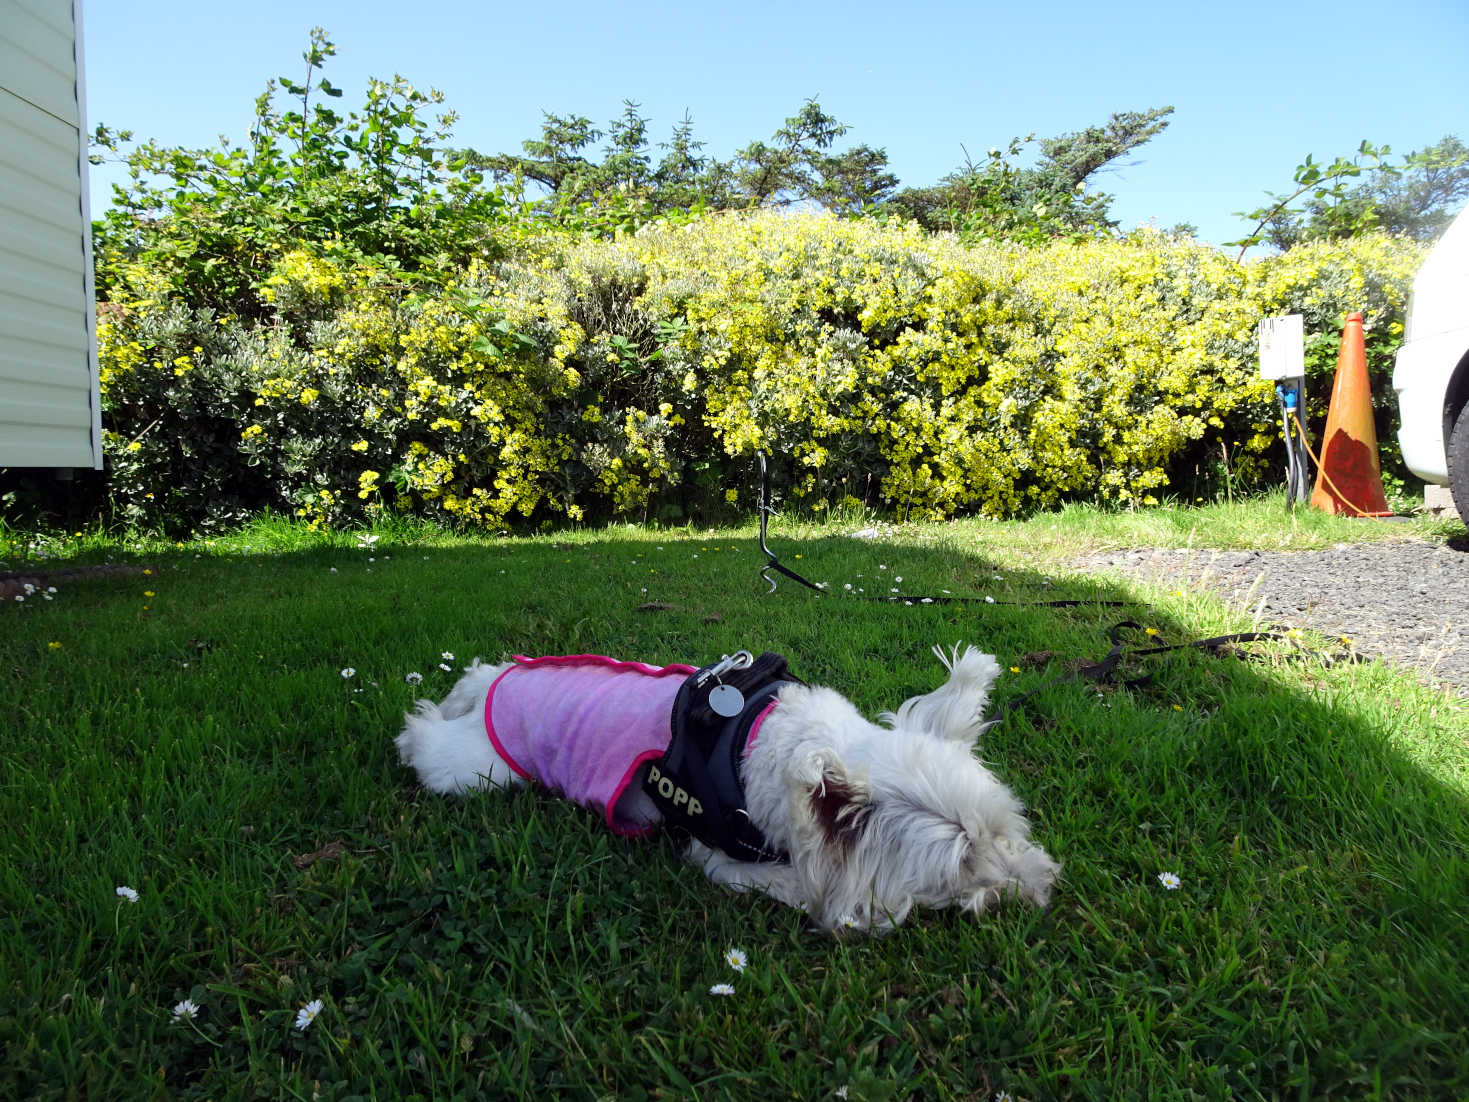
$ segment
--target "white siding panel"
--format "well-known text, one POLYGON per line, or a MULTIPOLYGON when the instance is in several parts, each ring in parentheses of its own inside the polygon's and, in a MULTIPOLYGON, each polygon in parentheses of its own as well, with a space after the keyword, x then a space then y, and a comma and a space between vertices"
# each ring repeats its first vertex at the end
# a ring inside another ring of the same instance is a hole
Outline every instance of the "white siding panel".
POLYGON ((5 133, 6 149, 11 142, 25 142, 29 156, 23 160, 16 149, 16 155, 4 158, 4 167, 18 175, 22 174, 69 194, 79 175, 75 162, 78 139, 77 128, 40 110, 10 89, 0 90, 0 132, 5 133))
POLYGON ((71 0, 0 0, 0 466, 100 466, 89 239, 85 197, 82 81, 76 65, 82 49, 71 0))
POLYGON ((13 432, 6 434, 9 446, 23 450, 26 456, 26 466, 35 467, 72 468, 79 466, 76 457, 76 448, 73 442, 77 429, 70 427, 58 428, 35 424, 16 425, 13 432))
POLYGON ((32 264, 54 267, 66 272, 81 273, 85 265, 81 219, 79 209, 69 217, 64 207, 66 197, 62 195, 60 204, 51 197, 39 197, 31 204, 20 202, 13 205, 7 200, 0 200, 0 255, 10 256, 9 264, 17 264, 16 258, 28 258, 32 264))
MULTIPOLYGON (((81 317, 81 304, 74 301, 77 282, 82 279, 84 260, 79 254, 74 264, 49 263, 22 252, 14 252, 0 242, 0 300, 14 300, 24 303, 57 305, 69 304, 77 316, 81 317)), ((0 210, 0 220, 7 216, 0 210)))
MULTIPOLYGON (((72 401, 77 392, 86 392, 90 381, 90 373, 84 360, 78 360, 73 349, 39 340, 19 340, 6 344, 0 351, 0 383, 6 396, 6 413, 24 403, 72 401), (41 378, 27 367, 42 356, 58 362, 57 370, 41 378), (67 354, 58 356, 58 347, 67 354), (72 399, 67 398, 63 392, 72 393, 72 399)), ((47 423, 73 423, 59 414, 47 415, 47 423)))
POLYGON ((75 49, 69 17, 71 3, 25 4, 12 0, 0 0, 0 70, 6 87, 20 92, 25 99, 49 114, 79 129, 80 115, 75 88, 75 49), (68 16, 65 26, 57 27, 55 20, 62 12, 68 16))
POLYGON ((20 380, 46 382, 71 366, 67 358, 74 352, 86 352, 85 329, 81 312, 63 303, 41 304, 28 309, 28 303, 0 302, 0 334, 6 334, 6 345, 26 350, 31 359, 29 369, 22 362, 20 380), (75 331, 79 327, 83 331, 79 337, 75 331))
MULTIPOLYGON (((73 28, 73 15, 70 3, 53 0, 9 0, 10 4, 28 14, 43 25, 50 28, 65 42, 69 44, 73 28)), ((68 45, 67 58, 71 56, 68 45)))

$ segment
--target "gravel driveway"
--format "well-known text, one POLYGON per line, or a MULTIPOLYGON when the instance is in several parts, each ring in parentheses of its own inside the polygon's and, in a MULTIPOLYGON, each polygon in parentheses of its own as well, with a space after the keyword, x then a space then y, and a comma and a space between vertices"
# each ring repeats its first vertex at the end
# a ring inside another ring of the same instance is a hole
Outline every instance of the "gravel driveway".
POLYGON ((1155 549, 1103 552, 1072 561, 1071 566, 1088 571, 1109 572, 1156 582, 1188 578, 1253 611, 1263 600, 1262 620, 1312 630, 1331 637, 1346 635, 1361 653, 1415 667, 1429 682, 1448 686, 1459 696, 1469 696, 1469 546, 1406 541, 1368 544, 1341 544, 1328 550, 1284 552, 1155 549))

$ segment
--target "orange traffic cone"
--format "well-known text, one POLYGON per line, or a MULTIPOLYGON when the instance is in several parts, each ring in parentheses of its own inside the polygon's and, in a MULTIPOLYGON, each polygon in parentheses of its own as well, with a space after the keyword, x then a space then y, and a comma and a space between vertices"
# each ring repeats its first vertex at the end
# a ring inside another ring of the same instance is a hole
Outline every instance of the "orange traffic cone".
POLYGON ((1318 477, 1310 502, 1312 506, 1336 514, 1371 517, 1393 516, 1386 502, 1382 485, 1361 314, 1353 311, 1346 319, 1329 408, 1318 477))

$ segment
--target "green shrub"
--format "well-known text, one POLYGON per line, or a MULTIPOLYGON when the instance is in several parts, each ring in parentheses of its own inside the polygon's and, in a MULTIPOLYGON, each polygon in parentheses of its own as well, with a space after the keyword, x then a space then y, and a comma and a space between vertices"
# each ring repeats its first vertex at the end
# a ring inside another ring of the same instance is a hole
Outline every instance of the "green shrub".
POLYGON ((512 256, 417 278, 325 248, 284 253, 258 283, 268 316, 243 319, 180 303, 148 264, 119 264, 99 315, 110 490, 115 509, 129 521, 197 527, 270 506, 334 525, 396 510, 489 527, 526 519, 678 515, 742 504, 753 451, 768 451, 788 495, 818 508, 849 498, 917 516, 1004 515, 1073 498, 1142 505, 1206 479, 1220 463, 1243 485, 1271 480, 1279 435, 1272 387, 1258 378, 1254 332, 1261 316, 1303 312, 1310 341, 1311 394, 1324 409, 1343 315, 1363 310, 1380 404, 1391 406, 1386 376, 1419 246, 1379 236, 1310 246, 1241 266, 1205 247, 1154 233, 1040 247, 968 245, 907 226, 812 215, 763 214, 648 227, 612 242, 528 236, 512 256))

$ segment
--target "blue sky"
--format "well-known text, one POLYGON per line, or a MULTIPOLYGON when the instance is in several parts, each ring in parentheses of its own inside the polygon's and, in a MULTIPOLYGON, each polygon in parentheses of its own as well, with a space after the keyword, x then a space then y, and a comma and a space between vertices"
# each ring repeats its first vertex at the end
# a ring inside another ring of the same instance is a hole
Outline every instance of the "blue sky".
MULTIPOLYGON (((877 5, 865 1, 715 5, 571 0, 514 5, 447 0, 217 3, 206 0, 90 0, 84 5, 88 119, 176 145, 213 145, 220 133, 243 139, 255 98, 272 75, 302 76, 309 27, 323 25, 339 48, 326 71, 350 107, 361 103, 366 78, 400 73, 422 88, 437 87, 460 116, 455 142, 487 152, 513 151, 540 131, 542 111, 585 115, 604 128, 629 98, 640 103, 657 142, 688 112, 707 153, 726 159, 741 145, 769 135, 810 96, 851 128, 846 140, 883 148, 903 185, 924 186, 1015 136, 1047 137, 1101 123, 1113 112, 1173 104, 1172 125, 1135 154, 1137 162, 1097 178, 1123 225, 1193 223, 1216 244, 1239 237, 1249 229, 1232 213, 1260 206, 1267 190, 1284 192, 1305 153, 1323 162, 1353 151, 1364 138, 1406 153, 1452 133, 1469 142, 1469 83, 1464 80, 1469 4, 1462 0, 1201 4, 1156 2, 1106 6, 1061 0, 1036 5, 932 2, 877 5)), ((94 209, 102 209, 117 173, 94 169, 94 209)))

